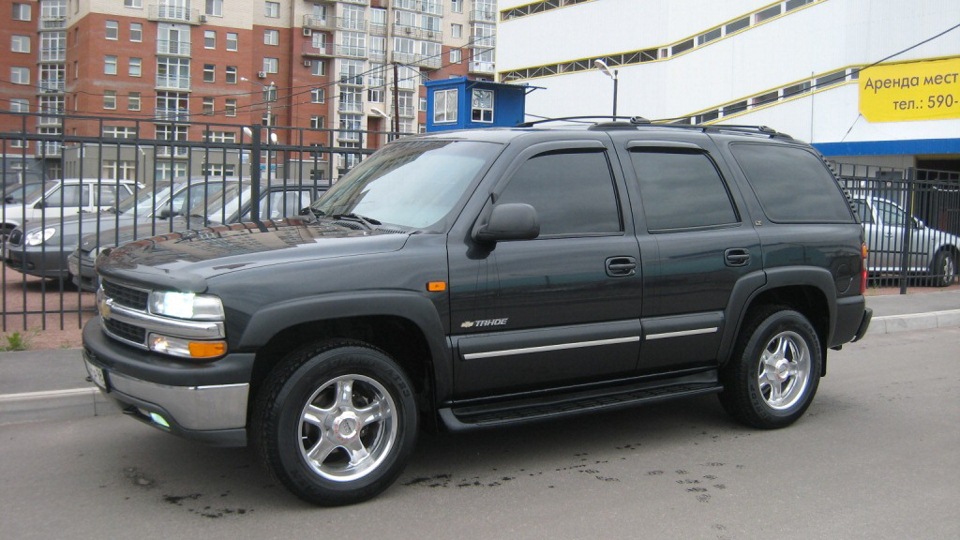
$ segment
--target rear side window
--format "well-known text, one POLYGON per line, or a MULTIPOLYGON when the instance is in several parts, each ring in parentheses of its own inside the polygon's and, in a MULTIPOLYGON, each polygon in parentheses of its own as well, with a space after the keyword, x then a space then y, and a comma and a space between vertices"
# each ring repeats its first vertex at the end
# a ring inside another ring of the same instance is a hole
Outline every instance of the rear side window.
POLYGON ((796 147, 754 144, 733 144, 730 148, 757 197, 767 217, 774 222, 854 222, 846 199, 833 176, 822 161, 812 152, 796 147))
POLYGON ((639 181, 642 203, 648 231, 657 232, 729 225, 739 222, 726 185, 710 158, 699 151, 672 151, 631 149, 631 159, 639 181))
POLYGON ((619 207, 610 166, 605 153, 594 151, 566 151, 541 154, 525 162, 511 178, 505 189, 497 199, 497 203, 526 203, 535 207, 540 223, 541 236, 617 233, 622 231, 619 207))

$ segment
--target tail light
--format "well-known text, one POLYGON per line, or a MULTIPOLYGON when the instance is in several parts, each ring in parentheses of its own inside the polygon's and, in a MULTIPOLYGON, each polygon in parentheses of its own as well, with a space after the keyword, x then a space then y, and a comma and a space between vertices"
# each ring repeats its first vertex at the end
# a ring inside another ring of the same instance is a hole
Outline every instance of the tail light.
POLYGON ((866 243, 864 242, 861 247, 862 259, 861 279, 860 288, 860 293, 861 295, 865 293, 867 288, 867 284, 868 274, 867 264, 868 248, 866 243))

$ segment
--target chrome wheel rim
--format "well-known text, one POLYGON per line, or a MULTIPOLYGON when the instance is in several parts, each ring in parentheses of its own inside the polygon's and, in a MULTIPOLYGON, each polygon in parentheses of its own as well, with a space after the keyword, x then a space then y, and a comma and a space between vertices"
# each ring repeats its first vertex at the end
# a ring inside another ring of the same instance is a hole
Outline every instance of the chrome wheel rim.
POLYGON ((810 379, 811 362, 809 349, 804 339, 796 332, 786 331, 778 334, 771 339, 763 350, 759 364, 757 378, 759 391, 766 405, 775 410, 785 410, 795 405, 803 396, 810 379))
POLYGON ((943 263, 941 269, 942 279, 945 284, 949 285, 954 279, 956 271, 953 258, 948 255, 943 257, 943 263))
POLYGON ((344 375, 328 381, 311 396, 302 410, 299 425, 301 455, 310 468, 320 476, 330 481, 345 482, 359 479, 376 470, 390 454, 399 434, 397 408, 393 399, 384 386, 375 380, 362 375, 344 375))

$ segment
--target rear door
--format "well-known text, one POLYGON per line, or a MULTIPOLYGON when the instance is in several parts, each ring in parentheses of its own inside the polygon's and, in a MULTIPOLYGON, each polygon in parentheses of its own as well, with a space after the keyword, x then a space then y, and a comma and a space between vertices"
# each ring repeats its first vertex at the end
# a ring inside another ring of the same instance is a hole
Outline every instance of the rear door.
POLYGON ((626 140, 618 146, 626 172, 640 202, 633 204, 643 262, 643 339, 638 371, 643 374, 716 366, 718 350, 727 320, 725 311, 736 283, 753 272, 761 280, 761 248, 758 236, 741 209, 740 199, 710 139, 691 137, 689 141, 626 140))

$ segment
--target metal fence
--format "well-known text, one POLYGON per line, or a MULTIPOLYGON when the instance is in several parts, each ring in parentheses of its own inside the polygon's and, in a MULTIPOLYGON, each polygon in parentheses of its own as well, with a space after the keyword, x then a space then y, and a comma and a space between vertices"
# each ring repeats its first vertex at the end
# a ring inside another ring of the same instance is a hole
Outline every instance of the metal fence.
POLYGON ((834 168, 863 224, 868 248, 869 286, 898 285, 904 294, 909 286, 948 286, 957 282, 957 270, 960 257, 960 173, 909 168, 895 169, 858 165, 834 164, 834 168))
POLYGON ((212 222, 271 218, 295 214, 361 160, 396 135, 388 132, 337 128, 307 129, 257 125, 225 124, 0 112, 0 193, 4 201, 0 214, 4 268, 0 278, 3 333, 31 330, 77 329, 95 312, 95 297, 79 271, 102 247, 133 239, 212 222), (191 213, 204 215, 200 222, 190 217, 191 213), (88 249, 78 249, 84 239, 88 249), (39 126, 55 126, 43 131, 39 126))

